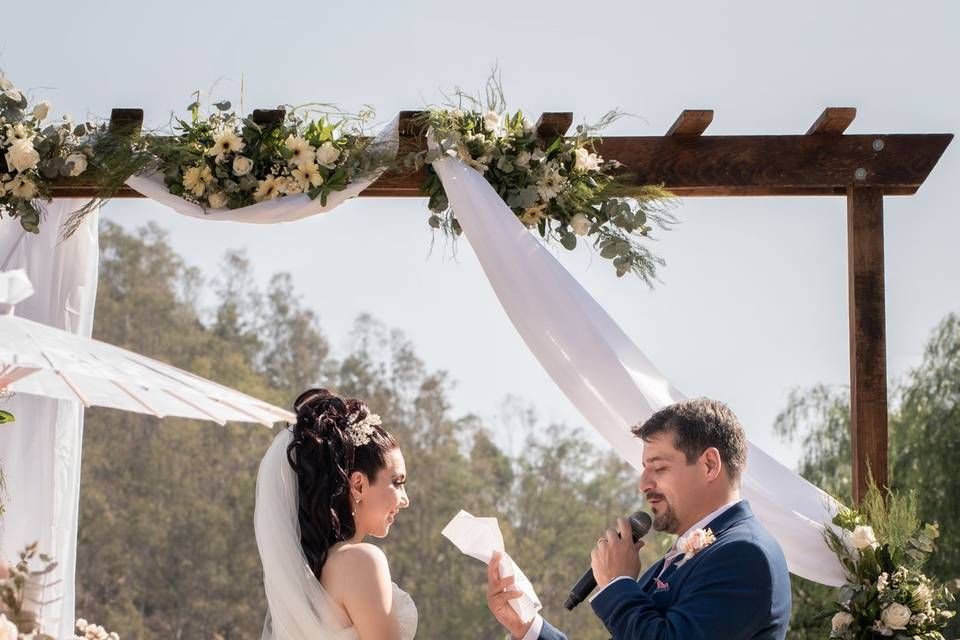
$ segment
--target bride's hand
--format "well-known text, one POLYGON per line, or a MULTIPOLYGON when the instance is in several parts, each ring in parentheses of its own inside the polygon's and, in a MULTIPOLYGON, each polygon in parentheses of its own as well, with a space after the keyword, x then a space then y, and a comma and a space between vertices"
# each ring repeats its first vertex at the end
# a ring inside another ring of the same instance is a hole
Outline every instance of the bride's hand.
POLYGON ((515 638, 522 638, 530 628, 532 621, 524 623, 514 609, 510 605, 508 601, 521 597, 523 592, 514 590, 514 576, 508 576, 501 579, 499 572, 499 564, 502 554, 495 551, 487 569, 488 585, 487 601, 488 607, 495 617, 511 634, 515 638))

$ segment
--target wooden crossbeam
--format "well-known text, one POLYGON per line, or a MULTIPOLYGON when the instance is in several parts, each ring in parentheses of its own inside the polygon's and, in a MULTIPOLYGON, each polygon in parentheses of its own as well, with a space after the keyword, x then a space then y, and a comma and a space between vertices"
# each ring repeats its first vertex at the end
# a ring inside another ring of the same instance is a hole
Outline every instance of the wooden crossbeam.
POLYGON ((712 122, 714 113, 713 110, 684 110, 670 128, 665 135, 668 136, 697 136, 702 135, 707 128, 712 122))
POLYGON ((830 134, 842 134, 849 126, 853 121, 856 115, 856 109, 847 107, 827 107, 807 132, 807 135, 830 134))
POLYGON ((566 134, 573 122, 573 112, 544 112, 537 121, 535 127, 539 138, 548 142, 552 142, 556 138, 566 134))
POLYGON ((142 109, 136 109, 116 108, 112 110, 109 127, 111 132, 121 135, 131 135, 139 132, 142 128, 144 113, 142 109))
MULTIPOLYGON (((661 184, 682 197, 719 196, 797 196, 828 195, 845 196, 850 186, 877 188, 884 195, 908 195, 916 192, 953 138, 952 134, 922 134, 824 135, 842 130, 843 121, 849 123, 852 110, 831 108, 826 110, 812 129, 819 135, 772 136, 702 136, 694 133, 704 131, 713 112, 707 110, 685 110, 671 129, 671 135, 658 137, 605 137, 598 143, 597 150, 604 157, 622 163, 622 179, 637 184, 661 184)), ((423 197, 418 188, 428 175, 425 169, 387 173, 360 195, 368 197, 423 197)), ((95 193, 95 175, 60 179, 53 184, 53 195, 57 197, 89 197, 95 193)), ((424 131, 414 131, 417 111, 400 112, 401 152, 425 148, 424 131)), ((547 136, 563 129, 568 113, 546 113, 538 123, 538 130, 547 136)), ((135 192, 125 188, 116 197, 141 197, 135 192)))

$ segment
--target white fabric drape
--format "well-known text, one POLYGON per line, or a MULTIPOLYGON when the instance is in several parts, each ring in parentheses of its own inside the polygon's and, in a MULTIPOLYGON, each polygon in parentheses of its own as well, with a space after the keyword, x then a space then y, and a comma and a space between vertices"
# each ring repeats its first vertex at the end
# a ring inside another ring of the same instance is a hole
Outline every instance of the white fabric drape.
MULTIPOLYGON (((372 175, 363 180, 352 183, 344 190, 331 192, 324 206, 319 198, 313 199, 304 194, 287 196, 258 203, 238 209, 205 209, 169 192, 161 175, 155 173, 130 177, 126 182, 128 186, 151 199, 167 206, 185 216, 211 221, 227 221, 257 224, 271 224, 295 221, 332 210, 358 195, 375 181, 379 174, 372 175)), ((398 136, 399 116, 387 124, 370 145, 367 150, 385 161, 393 160, 399 147, 398 136)))
MULTIPOLYGON (((536 358, 591 425, 635 468, 641 469, 642 443, 630 433, 630 427, 643 421, 659 408, 683 398, 598 304, 523 225, 481 175, 458 159, 447 157, 433 163, 461 225, 505 311, 536 358)), ((792 573, 834 587, 844 582, 842 566, 823 541, 823 524, 831 520, 835 506, 830 497, 751 443, 741 489, 762 522, 780 542, 792 573)))
MULTIPOLYGON (((53 556, 59 564, 55 571, 47 576, 43 599, 46 603, 39 610, 45 632, 58 638, 73 637, 76 552, 83 413, 80 403, 16 394, 2 405, 16 415, 16 422, 0 427, 0 457, 7 480, 6 513, 0 523, 0 555, 10 559, 27 544, 38 540, 40 550, 53 556)), ((36 290, 35 294, 15 307, 18 315, 84 336, 91 336, 98 269, 98 213, 91 214, 71 238, 60 242, 61 223, 85 201, 64 199, 56 201, 45 209, 38 235, 25 233, 16 219, 0 219, 0 270, 25 269, 36 290)))

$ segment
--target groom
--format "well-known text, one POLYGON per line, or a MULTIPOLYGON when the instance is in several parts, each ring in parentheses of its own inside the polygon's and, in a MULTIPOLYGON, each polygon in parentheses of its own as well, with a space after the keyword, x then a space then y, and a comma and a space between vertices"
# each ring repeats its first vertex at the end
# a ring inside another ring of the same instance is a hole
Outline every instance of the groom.
MULTIPOLYGON (((667 555, 641 575, 638 551, 644 542, 632 544, 629 523, 621 517, 618 532, 610 528, 598 541, 590 559, 599 590, 590 600, 593 610, 616 640, 783 639, 786 635, 791 607, 790 579, 782 550, 739 496, 740 477, 746 462, 747 442, 739 420, 724 403, 702 398, 680 402, 661 409, 632 432, 644 441, 643 468, 639 487, 654 515, 654 529, 680 535, 667 555)), ((537 615, 531 622, 523 623, 508 602, 521 594, 513 589, 513 577, 500 579, 497 569, 498 556, 488 566, 488 607, 517 640, 566 640, 566 636, 537 615)))

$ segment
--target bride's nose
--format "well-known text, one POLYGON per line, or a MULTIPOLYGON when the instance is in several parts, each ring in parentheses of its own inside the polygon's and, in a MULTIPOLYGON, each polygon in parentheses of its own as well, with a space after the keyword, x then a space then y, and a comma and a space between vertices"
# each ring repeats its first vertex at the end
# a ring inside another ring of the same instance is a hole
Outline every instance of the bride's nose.
POLYGON ((405 488, 402 491, 401 498, 400 507, 405 508, 409 507, 410 501, 405 488))

